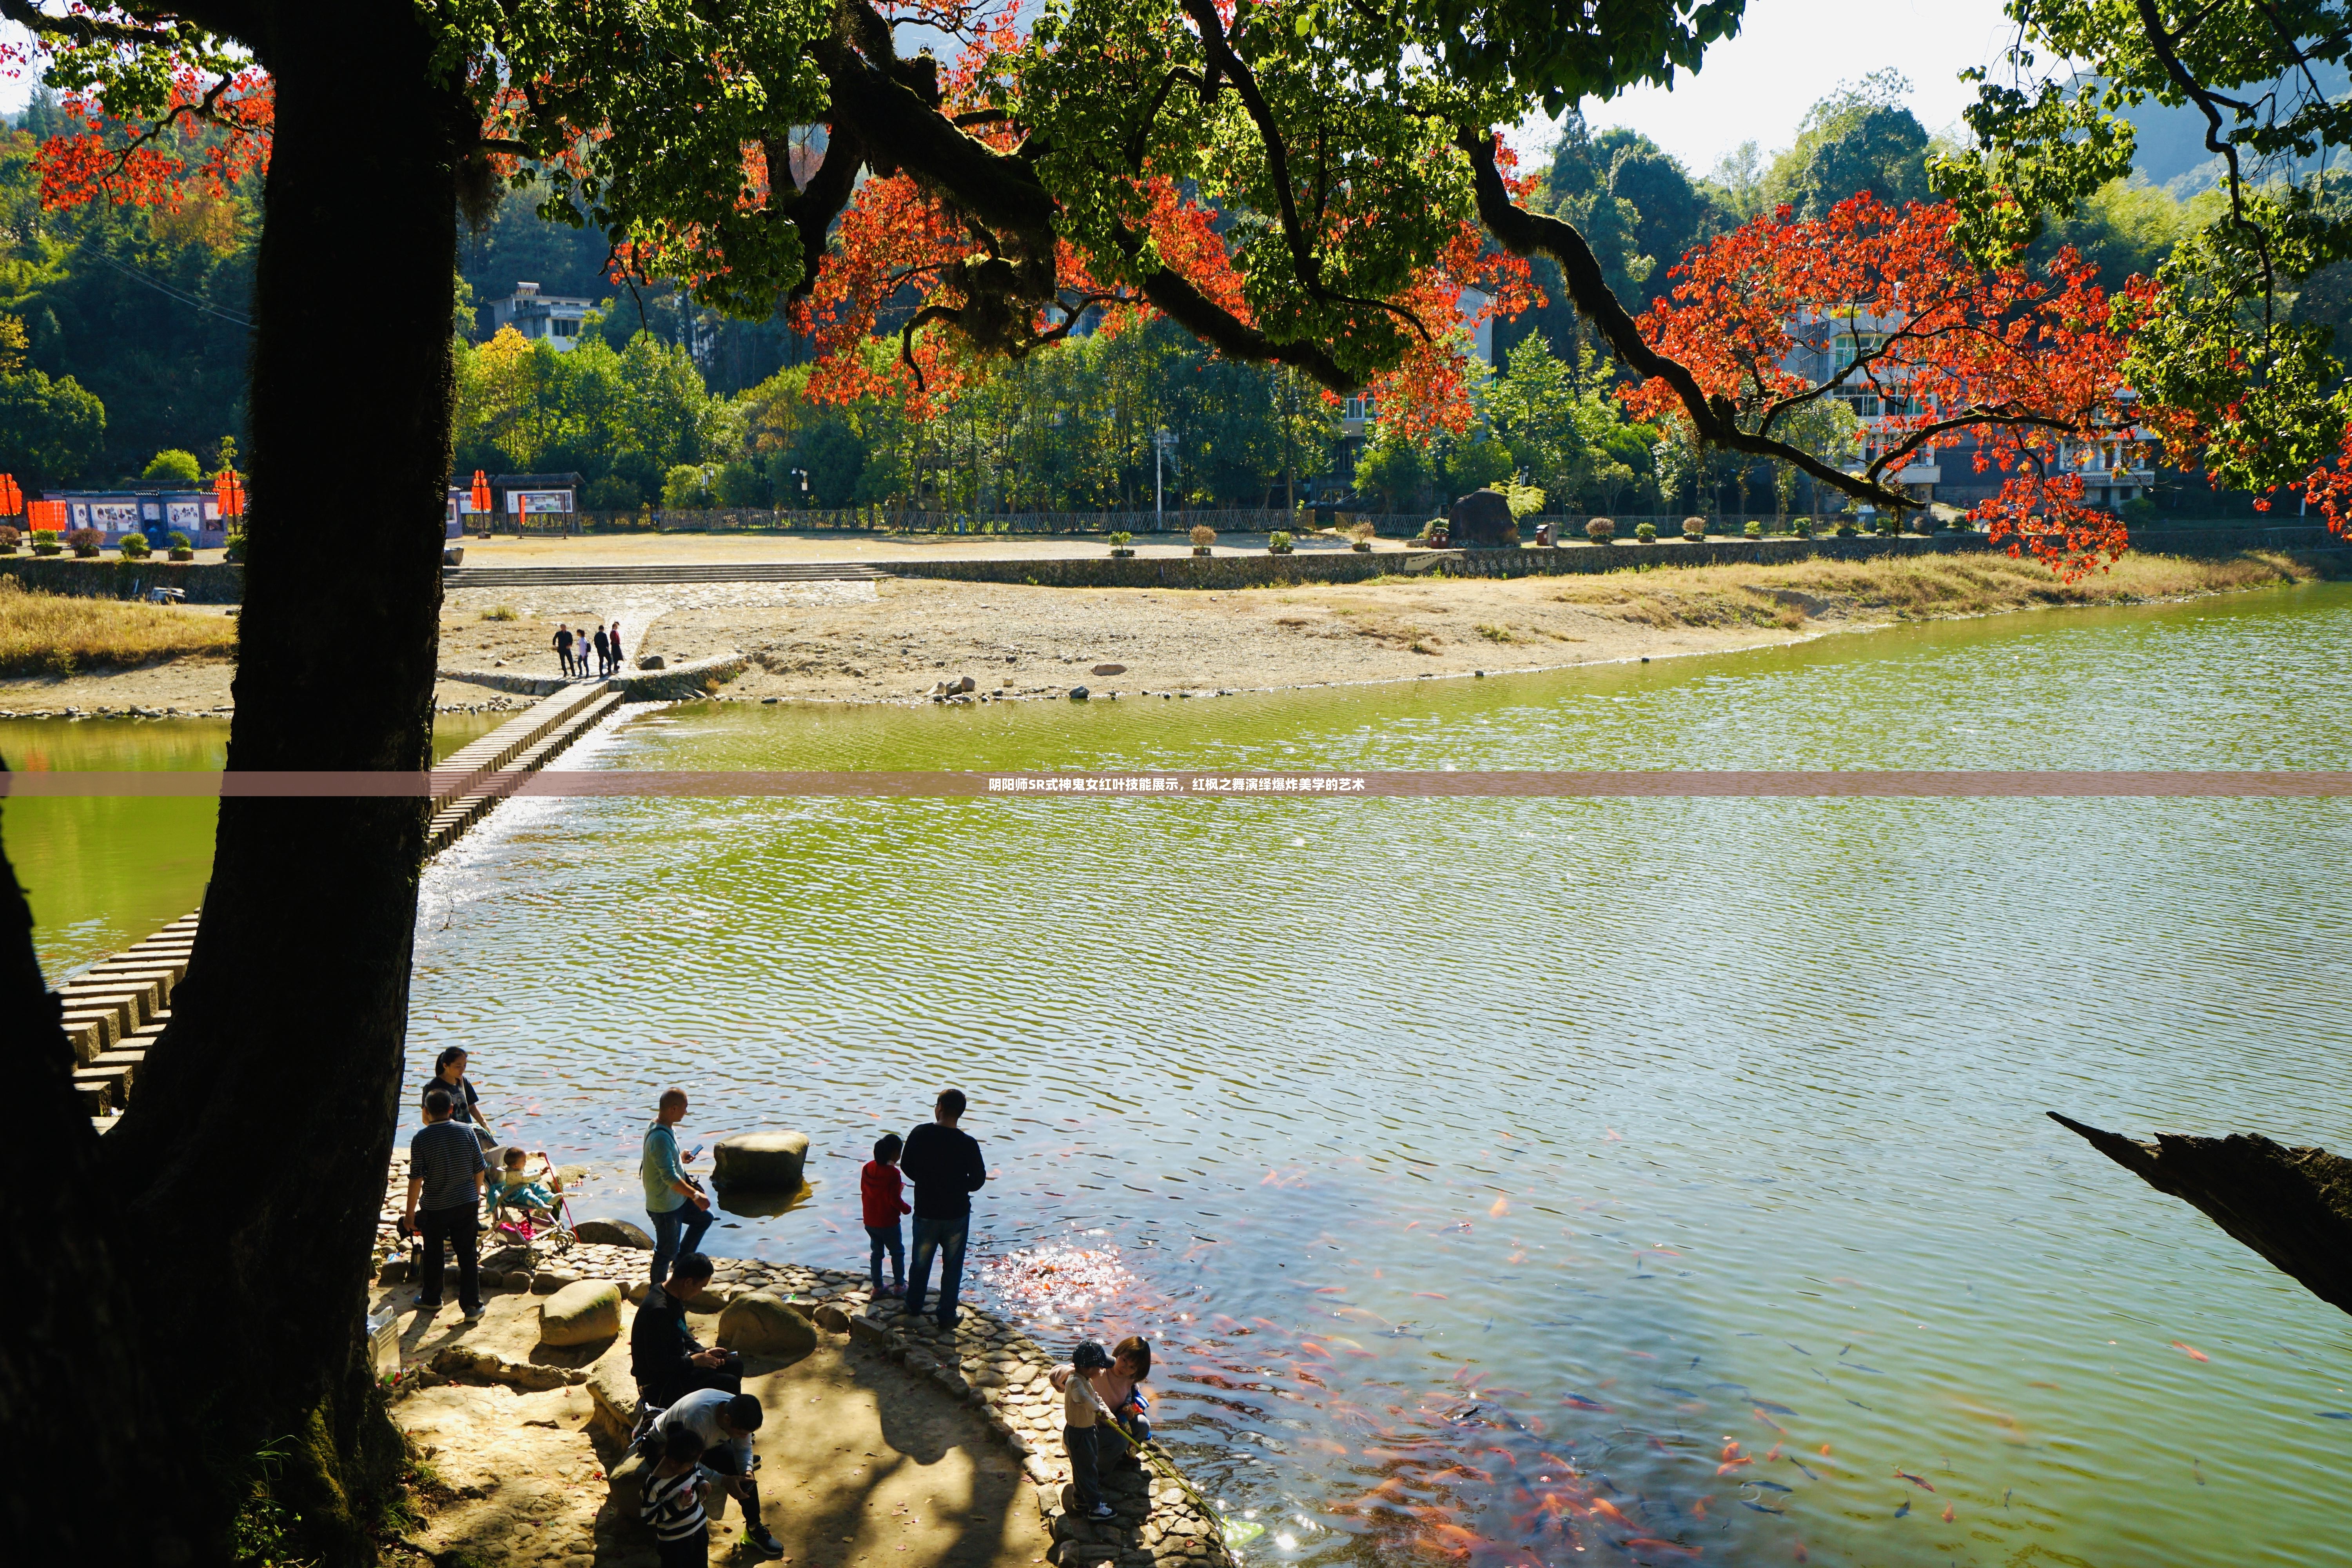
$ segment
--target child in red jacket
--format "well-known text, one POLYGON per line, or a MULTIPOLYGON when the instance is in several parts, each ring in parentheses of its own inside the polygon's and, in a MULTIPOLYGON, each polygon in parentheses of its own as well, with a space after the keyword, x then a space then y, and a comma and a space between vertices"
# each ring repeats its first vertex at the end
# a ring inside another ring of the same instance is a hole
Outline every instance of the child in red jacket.
POLYGON ((903 1140, 894 1132, 878 1139, 874 1147, 875 1158, 862 1168, 861 1182, 863 1221, 871 1243, 870 1264, 873 1298, 904 1295, 904 1251, 900 1230, 900 1216, 912 1211, 902 1196, 902 1178, 897 1163, 903 1150, 903 1140), (893 1283, 886 1288, 882 1279, 882 1263, 886 1249, 890 1260, 893 1283))

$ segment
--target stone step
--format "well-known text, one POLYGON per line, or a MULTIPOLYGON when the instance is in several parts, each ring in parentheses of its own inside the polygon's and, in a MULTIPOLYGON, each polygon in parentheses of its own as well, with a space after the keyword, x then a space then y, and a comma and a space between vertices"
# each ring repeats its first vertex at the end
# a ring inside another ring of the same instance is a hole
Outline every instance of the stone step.
POLYGON ((98 1054, 78 1070, 104 1073, 121 1073, 119 1103, 126 1104, 131 1094, 137 1089, 148 1052, 143 1048, 126 1047, 98 1054))
POLYGON ((127 1098, 122 1087, 129 1072, 122 1068, 77 1068, 73 1073, 73 1085, 86 1113, 96 1116, 120 1112, 127 1098))

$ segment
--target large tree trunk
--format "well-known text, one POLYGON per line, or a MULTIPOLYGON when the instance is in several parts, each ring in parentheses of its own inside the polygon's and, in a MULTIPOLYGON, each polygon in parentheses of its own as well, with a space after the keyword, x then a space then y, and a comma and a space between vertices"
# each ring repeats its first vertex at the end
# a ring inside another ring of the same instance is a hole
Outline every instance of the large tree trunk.
POLYGON ((2048 1112, 2051 1117, 2158 1190, 2190 1202, 2226 1231, 2325 1300, 2352 1313, 2352 1162, 2315 1147, 2286 1148, 2259 1135, 2237 1134, 2216 1138, 2159 1133, 2155 1143, 2144 1143, 2048 1112))
MULTIPOLYGON (((214 1457, 233 1467, 282 1438, 275 1491, 301 1519, 305 1552, 344 1563, 371 1557, 374 1505, 400 1475, 402 1452, 363 1356, 365 1278, 395 1120, 425 805, 416 798, 224 799, 213 873, 188 975, 140 1096, 100 1152, 141 1279, 152 1282, 142 1342, 214 1457)), ((254 47, 276 78, 277 121, 256 282, 250 537, 228 763, 231 770, 425 770, 428 763, 444 508, 454 394, 450 343, 459 102, 432 82, 428 41, 410 0, 344 0, 334 5, 280 5, 254 47)), ((215 1510, 236 1502, 232 1487, 214 1489, 215 1510)))
POLYGON ((135 1333, 139 1312, 123 1268, 117 1215, 95 1202, 98 1139, 70 1085, 71 1052, 37 963, 29 907, 4 855, 0 857, 0 1070, 13 1085, 9 1136, 0 1140, 0 1190, 9 1194, 10 1217, 0 1232, 0 1521, 12 1562, 181 1565, 194 1557, 185 1519, 196 1468, 193 1447, 161 1400, 135 1333))

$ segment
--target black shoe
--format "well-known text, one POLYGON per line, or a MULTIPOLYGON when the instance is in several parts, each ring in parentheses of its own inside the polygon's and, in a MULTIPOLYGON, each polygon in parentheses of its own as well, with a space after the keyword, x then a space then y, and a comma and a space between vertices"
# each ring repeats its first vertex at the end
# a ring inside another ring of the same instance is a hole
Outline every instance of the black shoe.
POLYGON ((772 1558, 783 1556, 784 1546, 765 1525, 747 1527, 744 1537, 746 1544, 761 1554, 772 1558))
POLYGON ((412 1299, 411 1306, 421 1312, 437 1312, 443 1304, 438 1299, 428 1300, 421 1297, 412 1299))

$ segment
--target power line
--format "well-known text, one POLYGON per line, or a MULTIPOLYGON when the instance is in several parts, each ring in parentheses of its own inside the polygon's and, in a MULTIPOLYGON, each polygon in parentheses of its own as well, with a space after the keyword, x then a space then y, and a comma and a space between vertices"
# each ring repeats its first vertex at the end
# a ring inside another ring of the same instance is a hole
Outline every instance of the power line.
POLYGON ((221 309, 202 299, 162 282, 100 251, 89 252, 102 263, 130 279, 191 308, 248 330, 253 328, 252 320, 238 313, 221 309))

